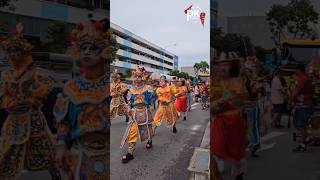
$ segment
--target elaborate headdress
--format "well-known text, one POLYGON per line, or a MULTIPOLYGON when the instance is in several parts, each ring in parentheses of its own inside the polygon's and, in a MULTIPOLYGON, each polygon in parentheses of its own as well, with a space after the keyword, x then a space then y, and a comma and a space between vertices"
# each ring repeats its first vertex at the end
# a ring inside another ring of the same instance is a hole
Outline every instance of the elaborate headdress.
POLYGON ((20 51, 23 53, 30 52, 33 47, 23 36, 22 32, 23 30, 23 26, 20 22, 16 25, 16 29, 15 29, 10 37, 6 36, 2 37, 1 40, 1 47, 5 52, 9 52, 11 50, 16 51, 20 51))
POLYGON ((139 75, 143 81, 146 81, 147 80, 149 76, 148 73, 144 67, 137 66, 136 68, 132 70, 132 80, 136 81, 134 80, 136 80, 139 75))
POLYGON ((80 58, 80 47, 85 44, 94 44, 94 45, 99 47, 102 51, 100 57, 110 62, 111 63, 115 60, 116 52, 118 48, 117 46, 117 42, 111 30, 109 30, 105 32, 104 28, 105 24, 104 22, 97 21, 93 21, 90 25, 84 25, 83 23, 79 23, 76 27, 71 33, 70 36, 71 49, 71 54, 76 61, 80 58))

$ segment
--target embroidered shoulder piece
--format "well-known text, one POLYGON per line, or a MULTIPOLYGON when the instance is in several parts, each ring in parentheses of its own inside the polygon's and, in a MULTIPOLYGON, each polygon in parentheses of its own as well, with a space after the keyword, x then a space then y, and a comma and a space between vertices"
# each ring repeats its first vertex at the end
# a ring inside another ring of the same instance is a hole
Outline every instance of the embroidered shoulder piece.
POLYGON ((107 76, 105 76, 105 77, 95 82, 87 82, 80 78, 75 80, 72 80, 66 83, 64 90, 64 92, 70 99, 74 104, 90 103, 94 104, 98 104, 105 100, 108 96, 110 93, 110 89, 109 91, 107 76))

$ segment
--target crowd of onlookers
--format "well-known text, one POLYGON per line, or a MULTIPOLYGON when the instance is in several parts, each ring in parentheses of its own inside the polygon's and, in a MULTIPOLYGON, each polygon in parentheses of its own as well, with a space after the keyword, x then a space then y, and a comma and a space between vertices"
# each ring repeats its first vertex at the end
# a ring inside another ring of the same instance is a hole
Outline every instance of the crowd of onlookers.
POLYGON ((311 118, 314 112, 314 108, 317 103, 315 99, 314 93, 314 89, 312 79, 306 72, 306 67, 301 65, 295 72, 293 76, 292 82, 285 80, 285 76, 279 71, 275 72, 271 85, 271 102, 273 106, 272 120, 272 126, 275 128, 283 128, 282 115, 287 114, 293 117, 293 124, 301 138, 300 144, 292 150, 295 152, 302 152, 306 151, 306 147, 308 135, 308 126, 311 122, 311 118))

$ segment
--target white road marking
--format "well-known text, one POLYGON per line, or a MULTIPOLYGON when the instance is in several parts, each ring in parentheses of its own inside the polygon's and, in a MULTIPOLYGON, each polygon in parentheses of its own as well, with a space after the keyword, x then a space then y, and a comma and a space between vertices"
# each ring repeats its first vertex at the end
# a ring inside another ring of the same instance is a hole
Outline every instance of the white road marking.
POLYGON ((203 126, 199 125, 195 124, 197 125, 193 125, 190 129, 193 131, 197 131, 203 126))
POLYGON ((194 103, 190 106, 192 107, 196 106, 200 103, 194 103))
POLYGON ((269 133, 261 138, 261 142, 267 141, 282 135, 287 134, 284 132, 279 132, 275 131, 270 133, 269 133))

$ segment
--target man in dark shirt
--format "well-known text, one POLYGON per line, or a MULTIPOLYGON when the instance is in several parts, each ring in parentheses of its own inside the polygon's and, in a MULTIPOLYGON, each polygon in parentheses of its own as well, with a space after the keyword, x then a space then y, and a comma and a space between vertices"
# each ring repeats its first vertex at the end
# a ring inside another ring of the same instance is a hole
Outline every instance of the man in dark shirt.
POLYGON ((301 133, 303 141, 300 145, 292 150, 295 152, 302 152, 306 151, 306 146, 305 142, 307 135, 307 130, 306 130, 308 122, 313 112, 314 101, 313 94, 313 87, 311 79, 309 78, 305 72, 305 66, 300 66, 296 73, 296 79, 297 85, 293 94, 293 99, 295 103, 296 109, 294 115, 294 124, 297 130, 301 133))

